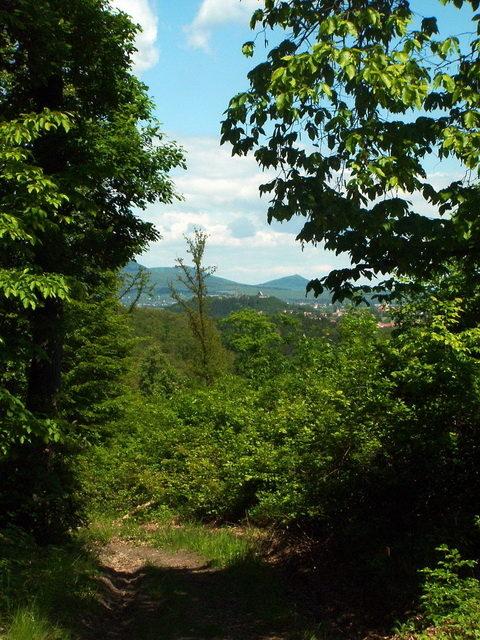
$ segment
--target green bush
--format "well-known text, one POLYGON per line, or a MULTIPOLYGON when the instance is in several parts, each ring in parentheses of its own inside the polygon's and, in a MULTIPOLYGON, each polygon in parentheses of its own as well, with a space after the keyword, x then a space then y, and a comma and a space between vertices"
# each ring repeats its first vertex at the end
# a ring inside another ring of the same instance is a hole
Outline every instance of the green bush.
POLYGON ((471 574, 477 562, 470 560, 463 560, 457 549, 449 549, 445 544, 438 548, 444 556, 433 569, 429 568, 421 570, 425 577, 421 599, 421 616, 417 617, 414 622, 407 623, 402 630, 402 635, 409 638, 413 636, 419 640, 435 638, 437 640, 478 640, 480 636, 480 582, 471 574))

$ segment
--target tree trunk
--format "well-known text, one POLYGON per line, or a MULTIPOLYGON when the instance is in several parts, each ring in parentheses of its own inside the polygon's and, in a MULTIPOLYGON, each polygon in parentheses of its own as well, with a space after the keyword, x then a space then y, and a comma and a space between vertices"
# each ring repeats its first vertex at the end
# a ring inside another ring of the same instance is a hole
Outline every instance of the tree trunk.
MULTIPOLYGON (((33 347, 33 354, 29 373, 26 406, 37 417, 53 417, 56 413, 56 397, 60 389, 61 379, 61 361, 64 336, 63 303, 60 299, 46 298, 42 306, 37 307, 33 313, 32 341, 33 347)), ((33 89, 33 99, 38 113, 46 108, 54 110, 61 109, 63 101, 63 82, 60 74, 53 74, 33 89)), ((53 132, 37 142, 36 154, 40 164, 47 175, 51 175, 65 167, 65 159, 61 151, 62 146, 57 139, 57 133, 53 132)), ((55 272, 57 252, 45 244, 36 247, 36 262, 45 271, 55 272)))
POLYGON ((38 417, 53 417, 56 412, 56 397, 60 389, 61 379, 61 360, 64 335, 64 319, 63 304, 60 299, 46 299, 44 305, 34 310, 33 317, 32 339, 34 351, 29 373, 26 405, 28 409, 38 417))

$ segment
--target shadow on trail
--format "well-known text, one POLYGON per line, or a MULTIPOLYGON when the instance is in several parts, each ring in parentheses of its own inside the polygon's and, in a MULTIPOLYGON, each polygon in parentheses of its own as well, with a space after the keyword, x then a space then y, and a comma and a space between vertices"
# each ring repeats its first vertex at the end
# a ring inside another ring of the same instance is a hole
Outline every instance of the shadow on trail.
POLYGON ((153 615, 159 604, 145 592, 143 587, 148 569, 144 567, 133 572, 117 571, 109 567, 104 566, 99 581, 99 592, 97 605, 84 620, 82 638, 88 639, 125 640, 142 636, 136 636, 137 619, 153 615))
POLYGON ((104 638, 108 640, 198 640, 202 639, 233 640, 265 640, 303 638, 307 630, 315 621, 306 617, 300 606, 289 597, 287 585, 275 569, 267 565, 253 560, 225 569, 216 569, 208 565, 195 568, 161 567, 146 565, 129 574, 104 566, 101 581, 100 601, 85 623, 82 639, 89 640, 104 638))

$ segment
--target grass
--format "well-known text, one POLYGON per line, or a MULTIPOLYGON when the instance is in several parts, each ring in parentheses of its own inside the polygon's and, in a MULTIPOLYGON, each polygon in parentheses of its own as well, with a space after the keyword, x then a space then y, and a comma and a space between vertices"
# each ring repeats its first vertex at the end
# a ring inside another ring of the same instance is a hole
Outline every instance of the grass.
POLYGON ((81 614, 94 602, 96 591, 95 576, 98 571, 95 557, 73 539, 63 546, 38 547, 33 539, 18 529, 0 532, 0 640, 67 640, 74 637, 81 614))
POLYGON ((252 559, 258 550, 258 532, 247 529, 240 534, 238 529, 229 527, 213 528, 193 523, 188 523, 181 526, 170 525, 162 526, 155 530, 142 534, 143 539, 150 544, 167 548, 173 551, 178 550, 185 550, 195 552, 206 558, 211 566, 225 568, 252 559))
POLYGON ((7 634, 0 637, 10 640, 68 640, 71 636, 64 630, 51 623, 40 611, 35 604, 20 607, 15 611, 10 621, 7 634))
POLYGON ((112 540, 116 538, 126 540, 137 538, 140 526, 138 522, 132 519, 121 520, 107 515, 96 515, 91 521, 89 525, 78 530, 76 537, 79 543, 88 547, 101 545, 105 545, 112 540))

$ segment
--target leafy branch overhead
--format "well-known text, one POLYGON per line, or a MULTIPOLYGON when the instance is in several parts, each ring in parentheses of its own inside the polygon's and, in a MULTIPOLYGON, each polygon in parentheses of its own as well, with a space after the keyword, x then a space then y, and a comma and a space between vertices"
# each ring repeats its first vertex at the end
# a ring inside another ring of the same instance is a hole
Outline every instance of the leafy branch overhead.
MULTIPOLYGON (((449 260, 460 260, 467 273, 475 273, 480 253, 479 194, 477 177, 480 161, 480 51, 479 0, 438 0, 438 18, 442 18, 443 5, 453 4, 461 21, 471 25, 468 35, 440 34, 436 17, 423 15, 425 8, 420 1, 388 0, 265 0, 265 6, 252 14, 251 29, 285 34, 283 41, 269 52, 268 58, 249 73, 250 89, 235 96, 230 102, 222 128, 222 142, 231 143, 233 155, 253 153, 260 167, 277 170, 277 177, 260 187, 260 192, 271 196, 267 219, 285 221, 299 214, 305 220, 297 238, 302 243, 320 243, 337 254, 348 254, 352 267, 335 271, 308 286, 318 294, 326 287, 333 289, 336 299, 354 294, 358 279, 372 281, 371 290, 379 291, 395 286, 398 293, 401 287, 390 274, 423 279, 448 272, 449 260), (437 189, 428 173, 450 159, 464 177, 437 189)), ((243 46, 245 56, 254 55, 254 40, 243 46)))

